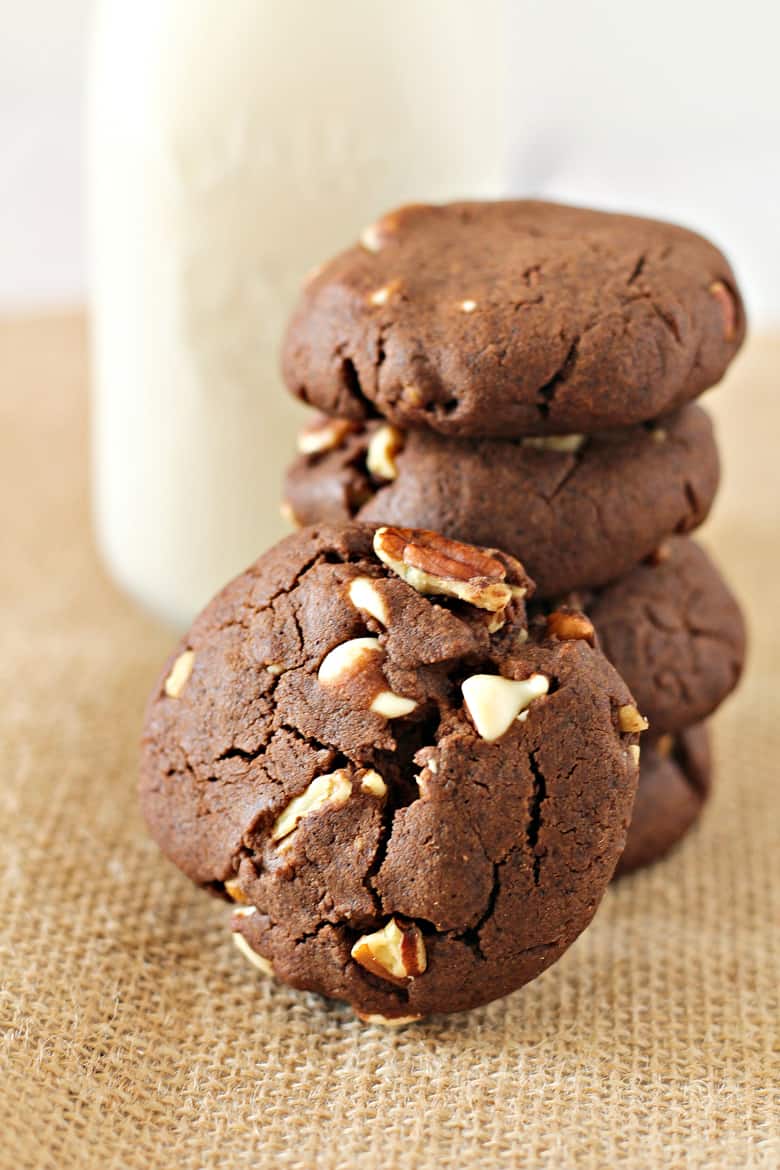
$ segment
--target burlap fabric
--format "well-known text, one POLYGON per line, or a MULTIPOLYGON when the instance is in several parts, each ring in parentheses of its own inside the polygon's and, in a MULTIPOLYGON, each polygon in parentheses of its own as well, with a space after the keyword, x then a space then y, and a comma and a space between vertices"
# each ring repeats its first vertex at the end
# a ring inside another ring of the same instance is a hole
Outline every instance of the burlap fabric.
POLYGON ((0 914, 0 1167, 114 1168, 375 1167, 384 1170, 477 1167, 776 1168, 780 1162, 777 1031, 780 921, 778 799, 780 653, 777 516, 780 493, 780 339, 754 342, 723 389, 707 400, 717 414, 726 467, 724 488, 706 537, 750 610, 753 650, 748 677, 714 722, 719 784, 702 826, 667 862, 612 889, 592 926, 557 966, 528 988, 483 1010, 394 1033, 360 1025, 343 1009, 285 989, 257 974, 230 944, 226 908, 197 892, 161 858, 145 835, 134 801, 136 744, 143 701, 171 636, 116 592, 96 563, 88 527, 84 336, 79 319, 52 319, 0 327, 2 521, 0 683, 3 902, 0 914))

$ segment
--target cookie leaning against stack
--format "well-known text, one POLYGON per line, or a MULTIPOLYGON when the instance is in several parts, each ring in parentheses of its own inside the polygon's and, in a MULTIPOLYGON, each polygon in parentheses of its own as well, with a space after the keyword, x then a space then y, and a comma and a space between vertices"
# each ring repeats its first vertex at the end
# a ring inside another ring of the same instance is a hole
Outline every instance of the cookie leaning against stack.
POLYGON ((686 742, 707 738, 699 724, 736 684, 744 655, 744 629, 738 607, 705 555, 675 534, 688 533, 705 520, 718 485, 718 458, 709 418, 692 400, 720 378, 745 337, 745 314, 732 271, 722 254, 702 237, 670 224, 531 201, 410 206, 391 213, 363 233, 360 243, 317 271, 308 284, 288 330, 282 363, 290 391, 324 412, 303 433, 286 481, 284 509, 295 523, 358 520, 434 528, 456 538, 499 547, 521 559, 545 601, 579 590, 612 659, 647 697, 651 728, 645 770, 652 799, 638 801, 632 834, 643 846, 626 852, 621 871, 655 860, 684 833, 702 802, 709 762, 690 766, 686 742), (695 775, 696 800, 674 800, 695 775), (672 611, 672 628, 665 627, 661 611, 672 611), (709 627, 700 623, 701 606, 710 614, 709 627), (683 600, 679 585, 694 580, 683 600), (668 665, 672 643, 678 666, 668 665))
POLYGON ((239 948, 258 966, 292 985, 349 1001, 364 1019, 394 1022, 473 1007, 515 990, 555 961, 589 923, 624 846, 638 775, 640 716, 626 685, 589 636, 590 623, 581 615, 561 615, 567 628, 554 631, 542 620, 528 627, 524 601, 534 590, 520 563, 505 554, 453 542, 430 532, 350 524, 306 529, 273 548, 211 601, 166 664, 148 703, 142 755, 141 800, 150 829, 164 852, 194 881, 237 902, 232 925, 239 948))

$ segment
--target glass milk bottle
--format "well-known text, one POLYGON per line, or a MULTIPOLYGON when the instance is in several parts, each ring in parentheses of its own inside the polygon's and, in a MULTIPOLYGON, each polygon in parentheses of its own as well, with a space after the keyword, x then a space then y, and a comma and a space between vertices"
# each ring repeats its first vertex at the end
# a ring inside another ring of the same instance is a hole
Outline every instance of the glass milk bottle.
POLYGON ((115 579, 153 611, 182 626, 213 592, 286 531, 279 514, 280 479, 303 414, 281 387, 277 357, 284 323, 306 271, 358 237, 362 227, 399 202, 499 195, 503 187, 507 117, 504 0, 327 0, 101 0, 97 11, 91 62, 88 135, 93 367, 94 508, 99 547, 115 579))

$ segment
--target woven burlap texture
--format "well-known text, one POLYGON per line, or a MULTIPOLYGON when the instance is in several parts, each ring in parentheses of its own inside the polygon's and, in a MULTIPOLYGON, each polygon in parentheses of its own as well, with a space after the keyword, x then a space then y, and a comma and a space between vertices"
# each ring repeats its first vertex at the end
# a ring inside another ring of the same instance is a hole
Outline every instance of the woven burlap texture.
POLYGON ((275 984, 249 966, 230 943, 226 907, 198 892, 162 858, 145 835, 135 802, 136 747, 143 702, 172 636, 124 599, 106 579, 92 550, 88 516, 84 324, 77 317, 7 323, 0 327, 2 524, 0 698, 3 907, 0 916, 0 1166, 65 1170, 358 1167, 388 1170, 477 1167, 776 1168, 780 1163, 778 1116, 778 696, 780 681, 777 526, 780 339, 754 342, 720 391, 706 400, 716 413, 726 469, 724 488, 705 537, 748 607, 753 637, 749 674, 713 723, 719 783, 702 825, 668 861, 610 890, 593 925, 558 964, 528 988, 483 1010, 395 1032, 359 1025, 347 1010, 275 984))

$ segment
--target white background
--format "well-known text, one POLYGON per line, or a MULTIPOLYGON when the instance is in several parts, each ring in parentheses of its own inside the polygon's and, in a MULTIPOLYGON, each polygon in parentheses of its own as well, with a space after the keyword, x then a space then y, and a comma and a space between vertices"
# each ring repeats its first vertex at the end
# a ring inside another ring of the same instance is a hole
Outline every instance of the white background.
POLYGON ((92 0, 0 0, 0 308, 25 308, 83 300, 85 280, 83 259, 81 117, 86 32, 92 0))
MULTIPOLYGON (((624 0, 512 0, 511 103, 514 134, 509 171, 512 190, 664 215, 697 227, 726 247, 745 286, 754 317, 761 323, 780 319, 780 6, 769 0, 653 0, 652 5, 624 0)), ((85 294, 81 123, 86 37, 93 0, 0 0, 0 307, 22 310, 83 300, 85 294)))

